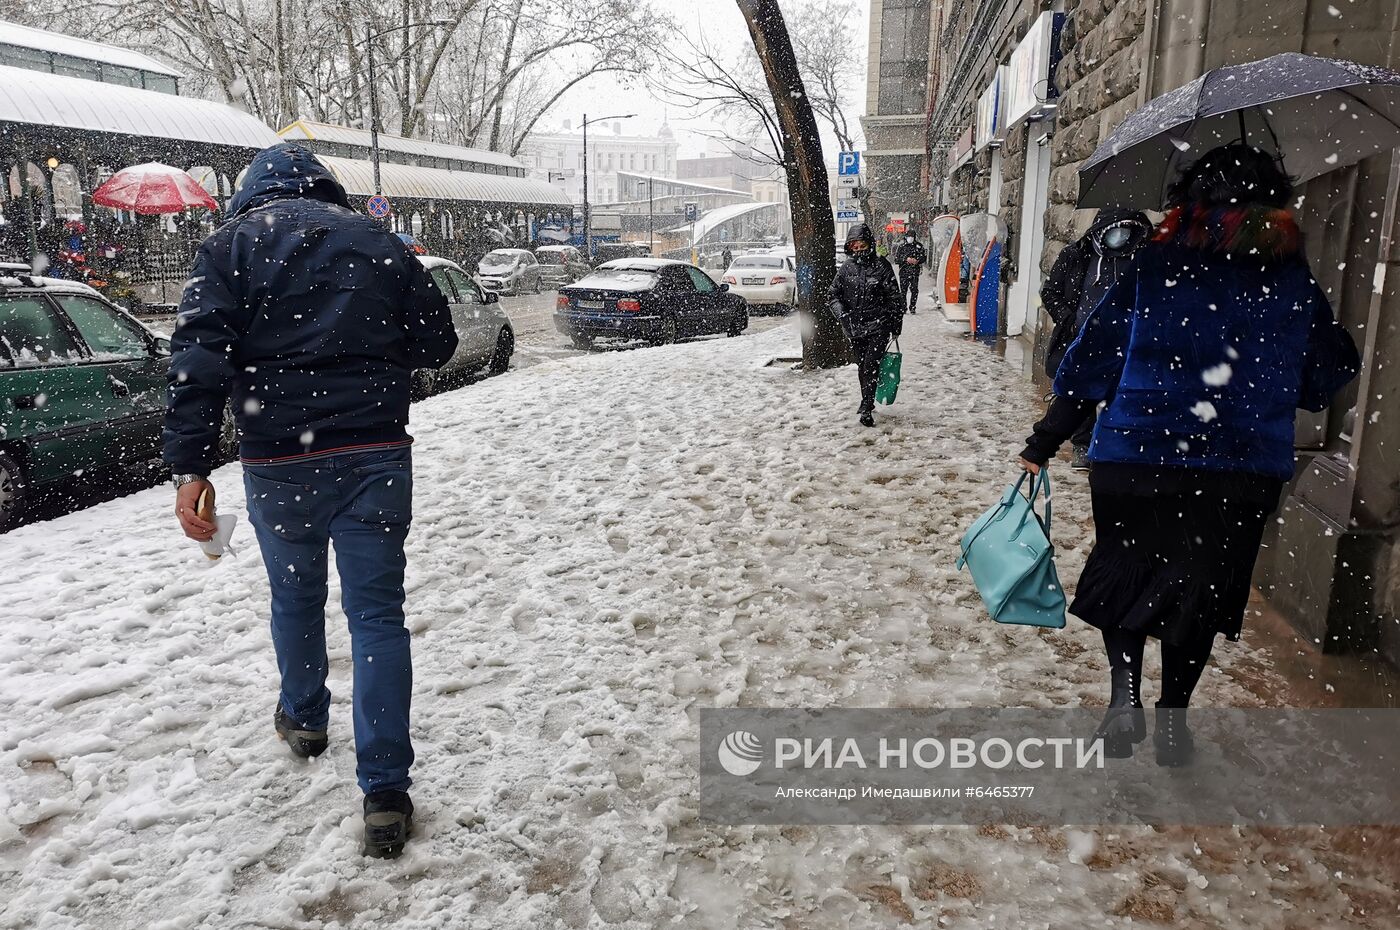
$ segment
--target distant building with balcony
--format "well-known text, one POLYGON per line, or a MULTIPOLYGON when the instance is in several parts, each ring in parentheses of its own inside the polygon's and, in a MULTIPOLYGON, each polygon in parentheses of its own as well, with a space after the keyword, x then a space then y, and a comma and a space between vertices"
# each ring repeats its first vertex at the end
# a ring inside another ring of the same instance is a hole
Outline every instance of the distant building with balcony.
MULTIPOLYGON (((610 120, 588 124, 588 200, 595 203, 613 202, 620 199, 619 173, 624 172, 661 177, 675 177, 679 144, 669 125, 663 122, 654 136, 624 133, 625 122, 610 120)), ((583 201, 583 131, 570 120, 565 119, 560 130, 529 134, 517 157, 533 178, 547 182, 564 192, 570 202, 580 205, 583 201)))

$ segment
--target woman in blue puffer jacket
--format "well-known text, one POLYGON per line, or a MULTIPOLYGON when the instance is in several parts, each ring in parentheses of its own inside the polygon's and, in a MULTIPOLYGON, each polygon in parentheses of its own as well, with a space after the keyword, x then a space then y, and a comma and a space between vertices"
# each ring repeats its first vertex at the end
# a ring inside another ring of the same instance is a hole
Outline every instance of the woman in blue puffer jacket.
POLYGON ((1139 686, 1146 637, 1162 641, 1163 676, 1154 739, 1158 764, 1183 765, 1193 753, 1184 710, 1210 656, 1216 634, 1238 640, 1263 529, 1293 471, 1294 409, 1322 410, 1360 368, 1355 344, 1333 315, 1302 254, 1300 231, 1288 207, 1292 186, 1270 155, 1247 145, 1232 145, 1211 150, 1190 168, 1172 191, 1172 207, 1161 227, 1095 309, 1066 355, 1054 383, 1055 399, 1022 453, 1022 466, 1036 473, 1095 407, 1103 403, 1088 456, 1096 540, 1079 582, 1070 612, 1102 630, 1111 671, 1111 704, 1100 730, 1108 755, 1128 756, 1147 733, 1139 686))

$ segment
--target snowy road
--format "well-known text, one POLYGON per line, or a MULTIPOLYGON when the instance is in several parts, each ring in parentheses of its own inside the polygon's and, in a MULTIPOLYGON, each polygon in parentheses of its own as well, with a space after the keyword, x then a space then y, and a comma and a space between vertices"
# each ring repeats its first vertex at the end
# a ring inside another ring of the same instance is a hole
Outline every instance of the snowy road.
MULTIPOLYGON (((245 526, 241 556, 210 565, 176 531, 168 489, 155 489, 0 537, 0 928, 38 928, 664 928, 1012 927, 1395 927, 1396 891, 1364 842, 1319 831, 1115 828, 1081 833, 1040 828, 710 827, 696 820, 696 710, 707 706, 1062 705, 1100 702, 1104 677, 1096 634, 1076 622, 1057 633, 994 626, 953 564, 956 537, 999 492, 1033 411, 1033 391, 985 349, 955 338, 938 319, 920 315, 907 326, 901 399, 873 431, 856 427, 853 371, 800 374, 762 364, 795 348, 791 326, 750 337, 551 360, 415 406, 417 517, 410 539, 409 622, 414 633, 417 838, 396 863, 362 860, 349 728, 349 654, 343 613, 331 608, 332 749, 317 762, 299 764, 271 734, 276 675, 265 622, 266 581, 245 526)), ((1074 579, 1087 551, 1083 481, 1062 480, 1057 527, 1062 576, 1074 579)), ((1202 686, 1207 702, 1258 703, 1237 672, 1248 651, 1233 646, 1202 686)), ((215 473, 224 508, 242 510, 237 465, 215 473)))

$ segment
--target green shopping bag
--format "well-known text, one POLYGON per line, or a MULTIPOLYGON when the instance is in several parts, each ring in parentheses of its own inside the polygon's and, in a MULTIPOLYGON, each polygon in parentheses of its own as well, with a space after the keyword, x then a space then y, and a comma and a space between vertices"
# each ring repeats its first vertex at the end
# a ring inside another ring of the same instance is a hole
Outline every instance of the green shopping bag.
POLYGON ((902 355, 899 349, 897 338, 892 340, 894 351, 887 350, 880 361, 879 377, 875 394, 876 401, 883 405, 893 404, 896 398, 900 381, 900 376, 902 355))

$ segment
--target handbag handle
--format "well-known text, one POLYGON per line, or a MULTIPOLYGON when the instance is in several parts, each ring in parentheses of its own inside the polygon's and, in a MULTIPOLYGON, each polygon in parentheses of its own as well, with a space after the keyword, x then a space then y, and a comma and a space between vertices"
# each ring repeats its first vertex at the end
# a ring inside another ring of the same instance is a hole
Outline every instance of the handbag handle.
MULTIPOLYGON (((1039 475, 1033 480, 1028 498, 1033 512, 1035 500, 1038 495, 1043 495, 1045 501, 1043 523, 1046 534, 1050 534, 1052 519, 1051 490, 1048 467, 1042 466, 1039 475)), ((1031 476, 1030 472, 1023 471, 1017 481, 1006 489, 1001 502, 1003 506, 1009 504, 1013 496, 1021 493, 1021 488, 1031 476)), ((991 524, 989 520, 967 544, 966 549, 970 547, 991 524)), ((966 563, 965 549, 960 554, 955 565, 960 571, 966 563)))
MULTIPOLYGON (((891 335, 891 341, 894 346, 894 353, 900 353, 901 351, 899 347, 898 337, 891 335)), ((889 351, 888 344, 887 345, 887 352, 889 351)))

